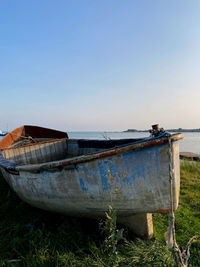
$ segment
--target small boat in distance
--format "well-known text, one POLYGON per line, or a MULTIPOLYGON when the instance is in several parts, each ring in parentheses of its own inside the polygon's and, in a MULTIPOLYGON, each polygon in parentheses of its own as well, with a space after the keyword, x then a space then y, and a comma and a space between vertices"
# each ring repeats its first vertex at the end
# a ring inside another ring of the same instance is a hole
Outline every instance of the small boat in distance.
POLYGON ((167 213, 171 211, 171 204, 173 204, 173 211, 177 209, 179 200, 180 180, 179 147, 179 140, 183 139, 183 134, 173 134, 170 138, 170 145, 168 135, 157 127, 153 131, 151 136, 147 138, 133 139, 101 140, 69 139, 66 133, 35 126, 23 126, 11 132, 0 141, 0 168, 4 177, 8 183, 21 199, 33 206, 46 210, 77 216, 93 217, 97 218, 103 217, 110 204, 115 208, 119 221, 127 222, 128 227, 134 227, 133 214, 144 214, 156 212, 167 213), (174 174, 171 190, 169 165, 172 165, 174 174), (173 203, 171 203, 171 191, 173 195, 173 203), (168 155, 171 147, 171 159, 168 155))
POLYGON ((0 137, 2 137, 6 135, 7 133, 7 132, 0 130, 0 137))

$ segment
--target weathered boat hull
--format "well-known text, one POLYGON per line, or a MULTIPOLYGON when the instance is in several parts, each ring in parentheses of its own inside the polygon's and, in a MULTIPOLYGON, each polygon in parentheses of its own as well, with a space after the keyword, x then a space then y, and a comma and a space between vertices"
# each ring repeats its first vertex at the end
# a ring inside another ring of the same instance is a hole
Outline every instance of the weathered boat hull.
MULTIPOLYGON (((148 141, 142 144, 131 145, 102 152, 96 153, 95 156, 89 155, 85 157, 78 157, 71 160, 63 160, 50 163, 35 165, 19 166, 7 168, 1 167, 5 179, 21 199, 33 206, 43 209, 77 216, 98 217, 104 214, 110 204, 116 209, 118 216, 126 216, 130 214, 138 213, 169 212, 171 208, 169 165, 169 145, 165 137, 165 141, 159 138, 156 142, 148 141)), ((178 206, 180 184, 179 161, 179 147, 177 139, 172 142, 172 161, 174 170, 173 189, 174 211, 178 206)))

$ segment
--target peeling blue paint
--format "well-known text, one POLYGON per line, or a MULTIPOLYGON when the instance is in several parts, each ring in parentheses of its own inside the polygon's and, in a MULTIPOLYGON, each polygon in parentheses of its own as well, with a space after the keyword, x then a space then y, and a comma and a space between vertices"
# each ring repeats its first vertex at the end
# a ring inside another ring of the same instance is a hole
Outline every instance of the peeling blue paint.
POLYGON ((80 186, 81 186, 81 190, 84 192, 88 192, 88 188, 87 188, 83 179, 81 178, 79 178, 80 186))
POLYGON ((136 177, 134 173, 133 164, 134 166, 134 152, 132 152, 130 153, 124 154, 123 156, 123 160, 125 167, 125 168, 127 172, 127 177, 124 178, 124 182, 129 186, 133 183, 136 177))
POLYGON ((159 150, 157 146, 155 151, 156 155, 156 167, 158 171, 160 168, 160 161, 159 150))
POLYGON ((140 178, 145 179, 151 175, 159 175, 160 169, 160 157, 159 152, 160 146, 157 147, 147 148, 142 150, 136 151, 131 152, 123 155, 123 161, 127 171, 127 177, 125 177, 124 182, 129 186, 134 183, 135 178, 140 178), (148 153, 148 157, 147 159, 147 155, 148 153))
POLYGON ((100 161, 98 164, 99 171, 101 176, 102 188, 104 192, 106 192, 110 190, 111 190, 111 186, 107 178, 108 170, 108 169, 110 169, 105 166, 107 164, 104 164, 108 162, 106 160, 103 165, 100 161))

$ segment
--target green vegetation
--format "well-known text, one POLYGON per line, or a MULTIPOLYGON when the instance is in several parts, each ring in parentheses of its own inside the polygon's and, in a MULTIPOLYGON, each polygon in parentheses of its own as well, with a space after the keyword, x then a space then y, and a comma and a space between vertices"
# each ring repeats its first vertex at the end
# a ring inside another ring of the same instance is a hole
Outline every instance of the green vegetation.
MULTIPOLYGON (((0 266, 108 266, 175 266, 171 251, 167 248, 164 237, 168 224, 168 215, 154 214, 154 231, 155 239, 142 241, 129 233, 126 228, 124 231, 116 229, 115 211, 110 207, 106 216, 106 220, 103 224, 93 220, 70 218, 65 216, 43 211, 32 207, 21 201, 9 187, 0 175, 0 212, 1 216, 0 225, 0 266), (21 261, 10 262, 10 260, 19 260, 21 261)), ((181 188, 180 205, 176 213, 176 239, 181 249, 184 249, 188 241, 192 236, 200 234, 200 163, 183 162, 181 166, 181 188)), ((200 266, 200 240, 192 244, 189 266, 200 266)), ((121 230, 121 225, 117 227, 121 230)))

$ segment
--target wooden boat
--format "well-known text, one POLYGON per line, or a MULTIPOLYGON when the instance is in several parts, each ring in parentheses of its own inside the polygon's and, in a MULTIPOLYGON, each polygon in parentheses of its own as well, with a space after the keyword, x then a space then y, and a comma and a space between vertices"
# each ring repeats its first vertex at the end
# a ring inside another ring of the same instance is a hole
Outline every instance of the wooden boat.
MULTIPOLYGON (((159 131, 149 138, 137 139, 102 140, 93 140, 69 139, 67 135, 62 133, 58 134, 57 131, 31 126, 25 126, 13 131, 15 135, 11 133, 0 141, 1 156, 0 154, 0 167, 5 178, 8 183, 21 199, 33 206, 43 209, 76 216, 97 217, 102 217, 110 204, 116 209, 118 217, 123 219, 138 213, 169 212, 171 208, 169 163, 170 165, 169 148, 169 138, 165 132, 159 131), (21 139, 30 136, 36 143, 25 144, 17 143, 21 139), (13 140, 13 136, 19 136, 13 140), (27 128, 27 133, 23 132, 27 128)), ((174 172, 174 177, 172 186, 173 202, 173 209, 176 210, 178 206, 180 183, 179 150, 179 140, 183 139, 183 134, 173 134, 171 137, 172 158, 171 159, 174 172)))

